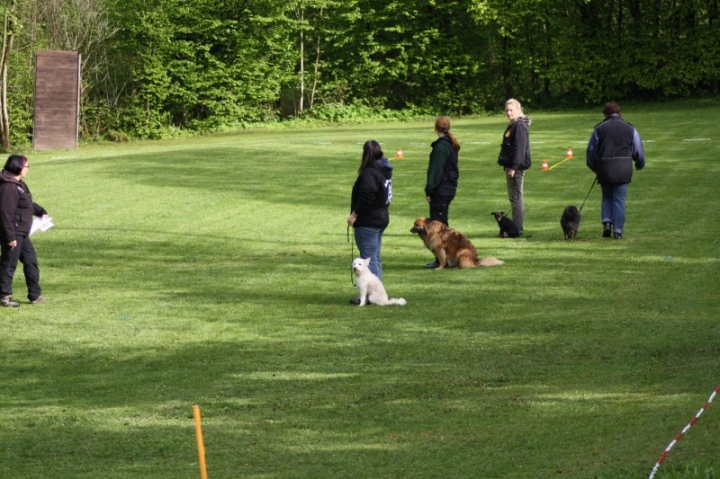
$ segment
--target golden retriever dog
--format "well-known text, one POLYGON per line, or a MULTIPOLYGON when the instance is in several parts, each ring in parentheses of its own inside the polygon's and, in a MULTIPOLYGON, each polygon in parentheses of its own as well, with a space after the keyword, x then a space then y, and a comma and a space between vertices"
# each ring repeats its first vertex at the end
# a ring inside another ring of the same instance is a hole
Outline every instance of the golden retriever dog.
POLYGON ((467 268, 481 266, 493 266, 505 264, 500 260, 493 257, 488 257, 480 259, 474 246, 466 237, 456 230, 447 226, 439 221, 423 218, 417 218, 409 232, 418 234, 428 249, 433 252, 438 261, 439 265, 437 269, 441 270, 447 267, 467 268))

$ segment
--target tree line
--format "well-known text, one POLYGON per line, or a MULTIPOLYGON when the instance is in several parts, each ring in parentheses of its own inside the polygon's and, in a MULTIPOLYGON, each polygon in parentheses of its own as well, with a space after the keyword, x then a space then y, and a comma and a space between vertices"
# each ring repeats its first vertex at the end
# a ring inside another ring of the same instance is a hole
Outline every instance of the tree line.
POLYGON ((501 108, 506 98, 515 97, 531 108, 571 107, 625 99, 652 100, 718 94, 720 75, 720 0, 97 0, 2 0, 4 26, 0 59, 2 89, 0 114, 6 110, 9 123, 0 121, 2 145, 27 143, 31 137, 34 53, 42 49, 79 51, 83 57, 81 115, 81 130, 85 139, 107 138, 114 131, 137 138, 158 138, 180 130, 209 131, 259 122, 274 122, 292 118, 332 118, 333 112, 354 109, 365 111, 399 110, 430 114, 467 115, 501 108))

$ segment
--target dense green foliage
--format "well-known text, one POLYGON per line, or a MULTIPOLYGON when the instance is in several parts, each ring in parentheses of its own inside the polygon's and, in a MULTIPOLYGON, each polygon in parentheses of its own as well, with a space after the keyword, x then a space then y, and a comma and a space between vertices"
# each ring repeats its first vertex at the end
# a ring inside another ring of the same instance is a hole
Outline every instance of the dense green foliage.
POLYGON ((452 0, 127 0, 27 0, 13 12, 20 19, 11 74, 13 117, 18 130, 14 139, 27 138, 31 91, 27 78, 32 69, 32 53, 40 48, 79 49, 90 65, 84 72, 83 123, 86 138, 105 136, 109 130, 122 130, 136 137, 161 137, 177 130, 215 130, 300 116, 313 117, 316 107, 349 105, 396 110, 407 109, 449 114, 475 114, 499 108, 512 95, 529 107, 582 106, 607 100, 650 99, 717 94, 720 75, 720 12, 718 0, 452 0), (67 18, 61 22, 57 12, 63 12, 67 18))
MULTIPOLYGON (((191 406, 200 405, 210 479, 467 478, 646 479, 663 450, 697 412, 720 381, 718 362, 720 331, 717 183, 720 175, 717 101, 625 108, 625 117, 636 125, 646 141, 647 167, 635 175, 630 189, 624 242, 601 238, 599 187, 591 191, 577 240, 564 242, 558 219, 565 205, 582 202, 593 180, 582 159, 583 144, 600 115, 597 109, 534 114, 531 135, 534 158, 551 162, 550 172, 535 166, 526 173, 526 239, 499 239, 491 211, 508 206, 505 179, 495 160, 506 121, 501 116, 452 120, 461 147, 459 192, 450 209, 450 224, 467 235, 481 254, 503 258, 503 267, 434 271, 422 267, 433 256, 409 230, 415 218, 428 213, 423 188, 434 121, 274 131, 266 130, 120 145, 87 145, 76 152, 34 152, 27 181, 37 201, 51 212, 57 227, 35 236, 47 304, 32 306, 24 300, 22 270, 16 274, 15 295, 23 304, 16 310, 0 309, 0 405, 0 477, 16 479, 195 479, 199 477, 191 406), (384 282, 390 294, 407 299, 407 307, 353 307, 347 301, 357 293, 350 280, 351 246, 345 235, 350 193, 360 160, 363 141, 376 138, 387 153, 403 147, 405 158, 394 162, 392 217, 383 241, 384 282), (562 163, 567 146, 575 149, 575 159, 562 163)), ((655 479, 707 479, 720 473, 720 397, 716 399, 666 458, 655 479)))

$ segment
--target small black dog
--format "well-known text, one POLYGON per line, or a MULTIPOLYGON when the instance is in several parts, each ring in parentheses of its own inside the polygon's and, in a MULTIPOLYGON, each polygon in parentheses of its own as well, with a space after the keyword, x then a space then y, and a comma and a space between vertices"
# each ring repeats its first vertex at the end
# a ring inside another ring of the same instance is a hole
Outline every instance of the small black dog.
POLYGON ((503 238, 505 237, 516 238, 520 236, 520 232, 517 224, 513 222, 510 218, 506 217, 504 212, 492 212, 491 215, 495 217, 500 229, 499 237, 503 238))
POLYGON ((579 229, 581 217, 579 210, 574 205, 570 205, 565 208, 560 220, 561 226, 564 232, 564 236, 565 240, 572 240, 576 235, 579 229))

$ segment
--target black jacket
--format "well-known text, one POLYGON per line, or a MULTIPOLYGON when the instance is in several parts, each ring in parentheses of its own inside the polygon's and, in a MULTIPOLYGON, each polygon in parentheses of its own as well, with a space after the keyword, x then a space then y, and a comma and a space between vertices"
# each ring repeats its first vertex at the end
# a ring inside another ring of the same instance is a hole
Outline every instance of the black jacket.
POLYGON ((638 132, 632 125, 626 122, 618 115, 612 115, 596 125, 588 143, 586 158, 587 166, 596 173, 599 183, 606 185, 626 184, 631 182, 633 171, 633 161, 638 170, 642 169, 645 164, 644 149, 638 132))
POLYGON ((523 116, 509 124, 504 133, 498 160, 498 164, 506 168, 511 168, 517 170, 528 170, 531 166, 531 157, 529 143, 529 130, 530 120, 527 116, 523 116))
POLYGON ((5 243, 12 241, 18 236, 28 236, 33 222, 33 216, 42 216, 47 214, 46 210, 32 201, 32 194, 24 181, 15 179, 16 178, 6 170, 0 171, 0 236, 5 243))
POLYGON ((352 189, 351 204, 351 211, 358 215, 353 227, 371 227, 385 229, 389 223, 389 206, 392 199, 392 166, 385 157, 378 160, 359 175, 352 189))
POLYGON ((443 136, 431 144, 432 150, 430 154, 430 158, 427 175, 427 180, 425 190, 426 196, 435 197, 455 198, 459 178, 458 159, 458 152, 454 149, 452 140, 447 136, 443 136))

